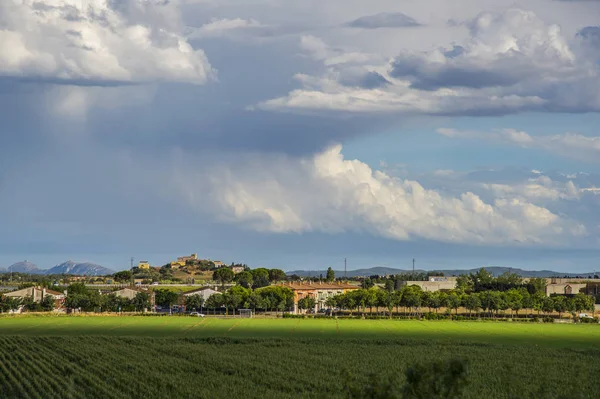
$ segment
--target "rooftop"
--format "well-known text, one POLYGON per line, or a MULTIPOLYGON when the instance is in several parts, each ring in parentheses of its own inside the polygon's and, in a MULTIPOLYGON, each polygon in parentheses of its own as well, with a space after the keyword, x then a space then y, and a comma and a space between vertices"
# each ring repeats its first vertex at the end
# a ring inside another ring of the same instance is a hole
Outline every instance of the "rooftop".
POLYGON ((287 282, 289 283, 280 284, 280 286, 284 286, 289 288, 293 290, 327 290, 350 289, 356 289, 361 288, 358 286, 340 282, 338 283, 314 282, 287 282))

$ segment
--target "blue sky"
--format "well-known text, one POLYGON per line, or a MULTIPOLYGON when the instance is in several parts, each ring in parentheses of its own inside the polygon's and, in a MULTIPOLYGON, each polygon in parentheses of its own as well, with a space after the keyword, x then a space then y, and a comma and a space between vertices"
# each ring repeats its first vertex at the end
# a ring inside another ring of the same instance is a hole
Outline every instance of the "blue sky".
POLYGON ((27 258, 45 269, 66 260, 91 261, 116 270, 128 267, 130 257, 160 265, 179 255, 196 252, 203 257, 290 270, 341 267, 346 256, 352 269, 377 266, 410 267, 413 256, 424 269, 473 267, 488 265, 567 271, 593 271, 600 261, 600 122, 600 34, 598 1, 410 0, 402 1, 159 0, 16 0, 0 3, 0 155, 0 269, 27 258))

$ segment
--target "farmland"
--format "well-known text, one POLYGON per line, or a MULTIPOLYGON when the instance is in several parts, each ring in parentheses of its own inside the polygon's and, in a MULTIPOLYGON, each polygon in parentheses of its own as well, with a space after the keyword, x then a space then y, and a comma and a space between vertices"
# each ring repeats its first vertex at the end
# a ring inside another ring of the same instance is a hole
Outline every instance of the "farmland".
POLYGON ((464 396, 469 398, 482 397, 596 397, 600 394, 596 379, 600 372, 600 326, 475 322, 373 320, 265 319, 200 319, 188 317, 99 317, 0 317, 0 384, 2 397, 207 397, 216 398, 259 397, 274 398, 297 397, 344 397, 346 385, 367 383, 370 372, 402 381, 404 371, 412 364, 454 358, 464 359, 468 365, 468 384, 464 396))

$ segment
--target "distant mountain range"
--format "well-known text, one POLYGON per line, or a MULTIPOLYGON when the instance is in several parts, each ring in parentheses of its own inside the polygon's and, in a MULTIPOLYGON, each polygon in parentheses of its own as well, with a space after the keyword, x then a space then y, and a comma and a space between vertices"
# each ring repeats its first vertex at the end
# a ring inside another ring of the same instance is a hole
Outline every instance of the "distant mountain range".
POLYGON ((33 263, 25 261, 16 263, 8 267, 8 270, 3 271, 33 274, 42 274, 46 275, 55 274, 68 274, 75 275, 98 276, 110 274, 114 274, 114 271, 99 265, 91 263, 78 263, 70 260, 48 269, 40 269, 33 263))
MULTIPOLYGON (((500 267, 483 267, 495 276, 498 276, 506 272, 514 273, 524 278, 543 277, 564 277, 562 276, 575 277, 579 276, 582 277, 593 276, 594 272, 576 273, 568 273, 545 270, 535 271, 530 271, 516 268, 500 267)), ((348 277, 379 275, 391 275, 405 273, 411 273, 413 270, 407 270, 384 267, 374 267, 372 268, 350 270, 346 273, 348 277)), ((321 275, 326 276, 326 270, 297 270, 288 272, 287 275, 297 275, 303 277, 318 277, 321 275)), ((437 270, 435 271, 443 272, 445 276, 457 276, 463 274, 475 273, 481 268, 463 269, 437 270)), ((344 276, 344 271, 335 270, 336 277, 340 277, 344 276)), ((415 270, 415 272, 421 273, 426 272, 431 272, 433 271, 415 270)))

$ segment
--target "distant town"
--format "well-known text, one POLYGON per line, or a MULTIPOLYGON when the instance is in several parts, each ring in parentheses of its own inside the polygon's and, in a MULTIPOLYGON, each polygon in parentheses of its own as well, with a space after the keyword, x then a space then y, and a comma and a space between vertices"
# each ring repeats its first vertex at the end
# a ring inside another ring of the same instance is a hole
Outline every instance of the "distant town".
POLYGON ((532 317, 536 316, 577 319, 579 314, 592 317, 600 310, 600 277, 595 274, 570 276, 552 272, 527 272, 516 269, 498 268, 443 271, 411 271, 387 269, 385 274, 371 274, 367 272, 381 269, 363 269, 364 275, 349 274, 330 268, 317 273, 304 271, 286 272, 280 269, 252 268, 245 264, 200 258, 196 253, 175 258, 162 266, 153 266, 148 260, 140 260, 128 270, 97 275, 107 270, 95 264, 79 264, 70 261, 42 273, 36 266, 26 262, 17 263, 0 275, 0 311, 11 313, 43 311, 66 312, 147 312, 177 314, 211 314, 215 316, 240 315, 242 308, 247 314, 314 315, 352 314, 407 315, 465 316, 514 317, 523 312, 532 317), (520 272, 533 274, 548 273, 548 277, 524 277, 520 272))

